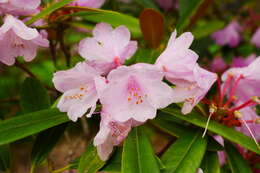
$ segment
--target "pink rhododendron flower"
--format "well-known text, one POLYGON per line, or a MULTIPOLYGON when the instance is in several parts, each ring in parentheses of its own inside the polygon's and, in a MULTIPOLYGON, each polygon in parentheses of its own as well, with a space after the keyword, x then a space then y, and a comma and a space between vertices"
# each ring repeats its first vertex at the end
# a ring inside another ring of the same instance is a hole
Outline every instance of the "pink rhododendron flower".
POLYGON ((68 116, 72 121, 76 121, 79 117, 83 116, 90 108, 90 112, 87 115, 89 118, 94 111, 96 107, 96 103, 98 99, 98 94, 96 88, 97 82, 104 80, 96 70, 84 62, 82 62, 77 64, 74 68, 68 70, 60 71, 55 73, 53 78, 53 82, 57 90, 64 93, 59 101, 57 106, 61 112, 67 112, 68 116))
POLYGON ((167 106, 172 103, 172 88, 162 81, 163 77, 163 73, 154 66, 149 64, 137 64, 130 66, 121 66, 114 70, 110 72, 107 78, 108 82, 107 86, 100 95, 100 100, 104 109, 115 120, 121 122, 125 122, 131 119, 141 122, 145 122, 146 120, 154 118, 156 115, 156 110, 167 106))
POLYGON ((241 41, 241 37, 240 33, 242 29, 238 22, 234 21, 227 26, 225 28, 214 33, 213 32, 212 38, 215 40, 217 44, 222 46, 227 45, 229 45, 231 47, 236 47, 239 43, 241 41))
POLYGON ((224 58, 219 57, 215 57, 217 58, 214 58, 210 66, 210 69, 214 72, 223 72, 228 66, 224 60, 222 59, 224 58))
POLYGON ((130 33, 128 29, 124 26, 120 26, 114 29, 108 24, 104 23, 100 23, 96 25, 93 31, 93 38, 87 38, 81 41, 79 45, 79 54, 83 57, 88 60, 89 64, 104 74, 106 74, 112 69, 124 63, 125 60, 130 58, 135 52, 137 48, 137 41, 130 41, 130 33))
POLYGON ((38 8, 41 2, 41 0, 1 0, 0 3, 0 14, 7 14, 5 13, 16 15, 26 15, 33 14, 39 11, 36 9, 38 8))
POLYGON ((233 95, 236 96, 238 101, 243 102, 247 101, 250 99, 254 96, 260 96, 260 88, 259 90, 260 82, 260 57, 258 57, 249 65, 245 67, 239 68, 241 67, 233 68, 232 68, 226 71, 222 76, 222 80, 225 82, 230 82, 231 80, 234 81, 235 88, 233 95))
POLYGON ((217 75, 206 70, 200 67, 197 63, 198 55, 189 48, 193 40, 192 34, 187 32, 182 34, 180 37, 176 38, 176 32, 173 32, 169 41, 167 47, 163 53, 159 57, 156 62, 156 65, 162 69, 165 73, 166 79, 175 85, 174 92, 174 97, 173 95, 174 102, 184 102, 184 105, 181 111, 185 114, 189 113, 196 104, 203 98, 217 78, 217 75))
POLYGON ((28 27, 21 21, 10 15, 7 15, 5 19, 4 23, 0 28, 0 53, 1 51, 0 60, 1 62, 7 65, 13 65, 15 62, 15 58, 18 56, 23 56, 25 60, 26 61, 30 61, 35 58, 37 51, 38 46, 47 47, 48 47, 49 43, 48 40, 43 38, 36 29, 33 29, 28 27))
POLYGON ((141 124, 141 122, 138 122, 131 119, 125 122, 120 122, 113 120, 113 118, 103 110, 101 116, 100 129, 98 133, 95 137, 94 140, 94 145, 98 147, 97 148, 98 154, 101 160, 106 161, 113 150, 113 146, 117 146, 118 145, 126 138, 132 127, 133 127, 137 126, 141 124))
POLYGON ((248 58, 238 57, 234 57, 232 60, 231 67, 243 67, 247 66, 253 62, 255 60, 256 56, 257 55, 253 54, 247 57, 248 58))
POLYGON ((251 42, 253 44, 257 47, 260 48, 260 28, 258 28, 255 33, 254 33, 252 37, 251 42))
POLYGON ((75 0, 71 3, 70 4, 70 5, 75 6, 80 6, 94 8, 99 8, 104 4, 105 0, 75 0))

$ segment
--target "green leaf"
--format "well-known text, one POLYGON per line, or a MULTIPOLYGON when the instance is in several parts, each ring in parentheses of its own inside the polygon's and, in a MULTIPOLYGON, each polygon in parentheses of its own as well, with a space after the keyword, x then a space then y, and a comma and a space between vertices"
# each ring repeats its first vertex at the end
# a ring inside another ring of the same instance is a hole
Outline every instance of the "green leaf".
POLYGON ((24 113, 32 112, 48 108, 49 106, 50 108, 50 98, 46 90, 37 79, 31 78, 26 78, 26 79, 23 83, 21 89, 21 99, 20 103, 24 113))
POLYGON ((187 133, 188 133, 189 129, 185 128, 185 127, 178 124, 174 122, 172 122, 165 120, 162 118, 163 114, 160 114, 160 115, 156 117, 157 118, 151 121, 153 125, 165 132, 173 136, 178 137, 179 137, 187 133))
POLYGON ((220 173, 220 165, 218 157, 217 152, 215 152, 207 151, 202 162, 201 167, 203 171, 203 173, 220 173))
POLYGON ((199 167, 203 157, 206 150, 207 143, 206 139, 202 138, 202 133, 199 131, 195 133, 189 132, 191 133, 186 133, 185 135, 180 137, 175 143, 170 146, 168 150, 164 153, 161 159, 164 164, 166 168, 164 169, 163 173, 195 173, 196 171, 199 167))
POLYGON ((200 5, 203 1, 204 0, 180 0, 179 3, 179 14, 180 16, 176 26, 178 31, 183 29, 187 25, 190 20, 190 19, 192 16, 196 11, 200 5))
POLYGON ((118 147, 112 156, 108 161, 105 166, 100 170, 102 171, 112 173, 120 173, 121 171, 121 167, 122 153, 122 149, 123 151, 122 147, 118 147))
MULTIPOLYGON (((218 123, 218 122, 211 120, 208 126, 208 130, 212 132, 216 133, 231 141, 236 143, 239 144, 245 148, 257 153, 260 154, 260 151, 256 145, 253 139, 233 129, 218 123)), ((205 128, 207 120, 207 118, 200 115, 194 111, 191 113, 187 115, 183 115, 179 109, 168 108, 160 110, 163 112, 174 116, 178 118, 186 121, 198 126, 205 128)))
POLYGON ((242 156, 231 143, 225 141, 224 145, 225 149, 225 152, 227 156, 229 165, 231 169, 232 173, 252 173, 252 172, 248 164, 244 158, 242 156))
POLYGON ((218 30, 223 28, 225 25, 226 24, 222 21, 217 20, 213 21, 205 21, 198 23, 197 27, 192 30, 192 32, 196 39, 200 39, 204 37, 208 36, 214 32, 218 30))
POLYGON ((107 10, 95 9, 83 7, 77 9, 81 10, 83 11, 78 12, 68 15, 63 15, 66 16, 80 16, 84 18, 85 20, 97 23, 101 22, 105 22, 110 24, 114 27, 120 26, 121 25, 125 25, 130 31, 133 37, 139 37, 142 35, 141 32, 140 28, 139 21, 138 19, 132 16, 126 15, 118 12, 107 10))
POLYGON ((31 113, 16 117, 0 122, 0 145, 6 144, 31 135, 39 132, 49 128, 63 123, 69 121, 69 120, 66 115, 66 113, 60 113, 58 109, 54 108, 55 109, 48 109, 31 113))
POLYGON ((37 137, 32 150, 31 157, 32 163, 33 165, 37 165, 41 164, 44 159, 45 159, 55 146, 64 132, 67 126, 67 123, 66 123, 53 127, 40 133, 37 137))
POLYGON ((154 48, 154 49, 158 47, 159 46, 164 35, 164 19, 162 15, 157 11, 153 9, 144 9, 141 14, 139 18, 141 30, 145 40, 148 43, 149 47, 154 48))
POLYGON ((124 141, 122 159, 122 173, 151 173, 149 172, 155 173, 159 173, 160 169, 154 154, 152 147, 148 138, 145 133, 144 127, 140 126, 139 127, 133 128, 131 132, 128 135, 127 139, 124 141))
POLYGON ((41 12, 34 16, 29 20, 25 23, 28 25, 29 25, 42 18, 58 9, 68 4, 73 1, 75 0, 61 0, 59 1, 55 3, 54 3, 41 11, 41 12))
POLYGON ((3 145, 1 146, 0 147, 0 171, 7 171, 10 167, 10 158, 9 145, 3 145))
POLYGON ((96 173, 99 169, 103 167, 105 163, 104 161, 100 160, 99 156, 98 156, 96 147, 94 147, 91 143, 87 148, 86 152, 84 152, 80 159, 78 169, 78 173, 96 173))

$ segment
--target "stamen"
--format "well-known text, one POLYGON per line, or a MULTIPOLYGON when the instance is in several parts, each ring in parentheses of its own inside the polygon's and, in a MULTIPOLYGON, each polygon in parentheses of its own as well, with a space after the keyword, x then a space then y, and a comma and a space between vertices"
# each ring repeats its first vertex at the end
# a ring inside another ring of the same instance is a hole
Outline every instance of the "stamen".
POLYGON ((209 122, 213 114, 216 112, 217 108, 215 105, 211 105, 209 110, 209 114, 210 113, 206 124, 205 129, 203 133, 202 138, 204 138, 206 134, 208 128, 209 122))
POLYGON ((233 97, 237 88, 239 81, 244 78, 243 75, 239 75, 239 76, 235 81, 233 87, 231 88, 230 95, 228 100, 225 104, 224 106, 227 106, 228 108, 229 104, 235 99, 233 97))
POLYGON ((233 112, 241 109, 246 107, 254 105, 256 103, 251 99, 242 104, 238 106, 231 109, 230 111, 233 112))
POLYGON ((256 138, 251 130, 247 124, 246 121, 241 118, 240 120, 241 120, 244 125, 245 125, 248 130, 250 134, 257 146, 260 151, 260 147, 257 140, 256 139, 256 138))
POLYGON ((228 77, 226 82, 224 83, 223 90, 221 93, 220 98, 220 106, 222 106, 223 99, 226 93, 227 89, 230 85, 232 78, 233 80, 233 75, 229 74, 228 73, 228 77))

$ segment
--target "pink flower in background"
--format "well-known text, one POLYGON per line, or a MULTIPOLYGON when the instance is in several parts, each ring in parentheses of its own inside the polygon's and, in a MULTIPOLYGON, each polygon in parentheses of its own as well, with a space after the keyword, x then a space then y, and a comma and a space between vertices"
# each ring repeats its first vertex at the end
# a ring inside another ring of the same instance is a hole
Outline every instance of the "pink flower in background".
POLYGON ((163 73, 154 66, 149 64, 137 64, 130 66, 121 66, 116 69, 111 71, 107 77, 108 83, 107 87, 103 91, 100 95, 100 100, 104 109, 114 120, 121 122, 125 122, 131 119, 141 122, 144 122, 149 119, 153 119, 156 115, 157 109, 163 108, 167 106, 172 103, 172 88, 162 81, 163 77, 163 73))
POLYGON ((80 6, 94 8, 100 8, 105 2, 105 0, 75 0, 71 3, 70 4, 70 5, 75 6, 80 6))
POLYGON ((108 24, 104 23, 100 23, 96 25, 93 31, 93 37, 84 39, 80 42, 79 47, 79 53, 83 58, 87 59, 89 64, 98 70, 103 74, 107 74, 111 70, 124 63, 126 59, 128 59, 134 54, 137 49, 137 41, 130 41, 130 33, 128 29, 124 26, 120 26, 114 29, 108 24))
POLYGON ((156 62, 156 66, 158 66, 165 74, 166 79, 175 85, 173 89, 174 93, 173 98, 174 102, 185 102, 182 111, 185 114, 189 113, 192 109, 205 95, 216 80, 217 79, 217 75, 202 68, 197 64, 198 55, 189 48, 193 40, 192 34, 187 32, 182 34, 180 37, 176 38, 176 32, 173 32, 169 41, 167 47, 163 53, 159 57, 156 62))
POLYGON ((210 66, 210 69, 211 71, 219 73, 224 71, 228 66, 224 60, 223 58, 219 57, 215 57, 212 62, 210 66))
POLYGON ((241 57, 234 57, 232 60, 231 67, 243 67, 247 66, 253 62, 256 58, 256 55, 254 54, 251 55, 245 58, 241 57))
POLYGON ((216 32, 212 34, 212 37, 218 45, 224 46, 225 45, 229 45, 231 47, 235 47, 239 44, 241 40, 241 36, 240 33, 242 29, 238 22, 234 21, 227 26, 223 29, 216 32))
POLYGON ((96 85, 99 85, 100 81, 105 81, 96 70, 84 62, 82 62, 77 64, 74 68, 67 70, 61 71, 54 73, 53 82, 56 89, 61 92, 64 93, 59 101, 57 106, 61 112, 67 112, 68 116, 72 121, 76 121, 80 117, 82 117, 90 108, 90 112, 87 115, 89 118, 94 111, 96 107, 96 103, 98 99, 98 94, 96 89, 96 85))
POLYGON ((33 14, 39 11, 36 9, 40 6, 41 2, 41 0, 1 0, 0 3, 0 14, 7 14, 5 13, 16 15, 28 15, 33 14))
POLYGON ((35 57, 37 53, 37 49, 39 46, 44 47, 48 47, 49 43, 48 40, 43 38, 36 29, 33 29, 28 27, 21 21, 10 15, 7 15, 5 19, 3 24, 0 29, 0 53, 1 51, 0 60, 1 62, 7 65, 13 65, 15 62, 15 58, 18 56, 23 56, 25 60, 26 61, 30 61, 35 58, 35 57))
POLYGON ((252 37, 251 42, 253 44, 257 47, 260 48, 260 28, 258 28, 255 33, 254 33, 252 37))
POLYGON ((173 8, 175 4, 173 3, 177 3, 173 1, 175 0, 156 0, 157 3, 163 10, 168 11, 173 8))
POLYGON ((127 136, 131 129, 131 128, 136 126, 141 125, 141 123, 133 120, 131 119, 125 122, 124 123, 113 120, 113 118, 103 110, 101 116, 100 128, 98 133, 97 134, 94 139, 94 145, 98 147, 97 148, 98 154, 101 160, 106 161, 113 150, 113 147, 119 145, 127 136))

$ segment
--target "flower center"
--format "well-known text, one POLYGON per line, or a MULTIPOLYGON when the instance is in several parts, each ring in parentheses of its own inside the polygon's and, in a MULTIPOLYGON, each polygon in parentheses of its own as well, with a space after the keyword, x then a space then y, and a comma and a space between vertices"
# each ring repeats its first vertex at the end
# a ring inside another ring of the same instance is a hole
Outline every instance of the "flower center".
POLYGON ((128 83, 127 87, 127 91, 128 95, 127 98, 128 102, 131 102, 137 105, 143 103, 145 98, 147 97, 147 94, 143 94, 141 89, 139 85, 135 79, 131 76, 128 83))

